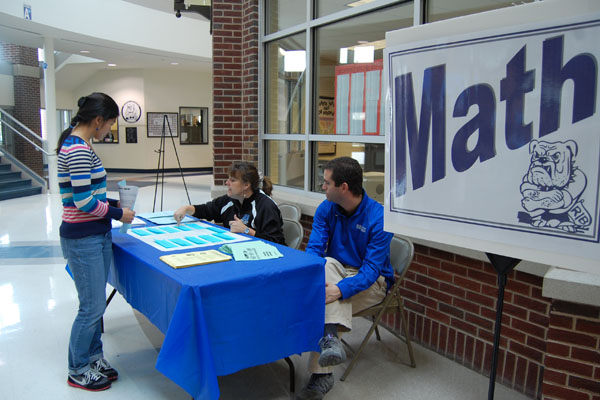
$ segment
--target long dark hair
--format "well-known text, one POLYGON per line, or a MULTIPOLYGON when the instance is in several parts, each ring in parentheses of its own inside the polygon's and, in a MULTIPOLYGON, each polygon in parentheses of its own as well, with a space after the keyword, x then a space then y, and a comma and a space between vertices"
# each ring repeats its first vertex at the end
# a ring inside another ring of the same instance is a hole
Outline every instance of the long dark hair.
POLYGON ((272 192, 272 184, 269 178, 265 176, 262 179, 262 188, 258 188, 261 180, 257 168, 253 165, 249 163, 245 162, 241 162, 233 165, 229 175, 250 184, 253 192, 255 192, 261 189, 266 195, 270 196, 272 192))
POLYGON ((79 123, 86 125, 99 116, 105 121, 119 116, 119 109, 117 103, 109 96, 103 93, 95 92, 87 96, 84 96, 79 99, 77 104, 79 108, 77 114, 71 119, 69 127, 61 133, 56 150, 57 156, 60 152, 60 149, 65 140, 71 133, 74 127, 79 123))

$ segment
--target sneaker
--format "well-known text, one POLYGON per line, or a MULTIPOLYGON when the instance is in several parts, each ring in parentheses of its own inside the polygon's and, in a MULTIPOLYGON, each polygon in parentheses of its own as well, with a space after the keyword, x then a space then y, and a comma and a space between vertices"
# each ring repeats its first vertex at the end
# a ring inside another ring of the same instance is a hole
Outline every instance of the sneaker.
POLYGON ((68 385, 74 387, 79 388, 90 391, 100 391, 105 390, 111 387, 111 383, 106 377, 99 373, 91 369, 79 375, 68 374, 68 385))
POLYGON ((342 344, 339 338, 332 335, 328 335, 320 338, 319 344, 321 351, 320 356, 318 362, 321 367, 334 366, 346 361, 346 354, 342 346, 342 344))
POLYGON ((110 366, 110 364, 103 358, 97 360, 91 364, 91 369, 107 378, 111 381, 118 380, 118 372, 110 366))
POLYGON ((334 382, 334 378, 332 373, 327 374, 312 374, 308 383, 296 396, 296 400, 318 400, 323 399, 324 395, 333 387, 334 382))

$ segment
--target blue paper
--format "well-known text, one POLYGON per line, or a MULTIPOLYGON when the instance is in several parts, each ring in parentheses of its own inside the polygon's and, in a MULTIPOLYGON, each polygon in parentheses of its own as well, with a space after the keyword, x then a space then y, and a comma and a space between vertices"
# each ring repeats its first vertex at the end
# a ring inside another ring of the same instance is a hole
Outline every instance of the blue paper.
POLYGON ((155 242, 161 246, 165 247, 166 248, 176 248, 177 246, 177 245, 166 240, 155 240, 155 242))
POLYGON ((200 235, 199 237, 207 241, 214 243, 223 241, 223 239, 210 235, 200 235))
POLYGON ((196 244, 206 244, 207 242, 198 238, 190 236, 184 238, 196 244))
POLYGON ((179 238, 173 238, 175 239, 170 239, 171 242, 175 243, 180 246, 190 246, 193 244, 189 242, 179 238))

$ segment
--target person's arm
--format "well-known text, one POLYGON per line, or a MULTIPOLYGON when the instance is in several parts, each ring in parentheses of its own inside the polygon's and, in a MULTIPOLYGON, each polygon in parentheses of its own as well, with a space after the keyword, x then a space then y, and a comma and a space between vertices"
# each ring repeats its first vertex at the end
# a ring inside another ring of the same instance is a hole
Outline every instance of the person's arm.
POLYGON ((328 221, 329 204, 324 201, 318 207, 313 218, 313 222, 312 229, 305 252, 313 254, 324 258, 329 238, 330 229, 328 221))
POLYGON ((255 230, 250 227, 250 234, 254 231, 253 236, 276 243, 285 244, 282 228, 283 221, 279 209, 275 203, 269 199, 264 199, 261 203, 261 209, 257 211, 257 218, 254 220, 255 230))
POLYGON ((121 220, 123 216, 123 210, 112 206, 107 202, 100 201, 93 196, 91 186, 92 154, 91 149, 81 146, 70 151, 66 158, 69 170, 71 184, 73 191, 73 200, 76 207, 80 210, 96 217, 106 217, 118 220, 121 220))
POLYGON ((393 234, 383 231, 383 218, 378 218, 376 223, 371 227, 366 254, 356 276, 343 279, 336 284, 341 292, 341 298, 346 299, 370 287, 378 279, 381 274, 382 268, 388 260, 390 251, 390 244, 393 234))
POLYGON ((194 213, 195 209, 193 205, 186 205, 179 207, 174 213, 173 217, 177 224, 178 226, 185 217, 187 213, 190 215, 194 213))

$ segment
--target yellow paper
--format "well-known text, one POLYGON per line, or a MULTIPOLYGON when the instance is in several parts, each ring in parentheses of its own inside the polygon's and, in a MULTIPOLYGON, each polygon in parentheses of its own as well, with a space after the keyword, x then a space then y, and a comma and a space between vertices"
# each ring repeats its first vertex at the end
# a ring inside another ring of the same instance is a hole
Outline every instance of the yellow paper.
POLYGON ((165 255, 161 256, 160 259, 171 267, 176 269, 205 264, 227 261, 231 260, 231 256, 222 253, 216 250, 206 250, 202 251, 165 255))

